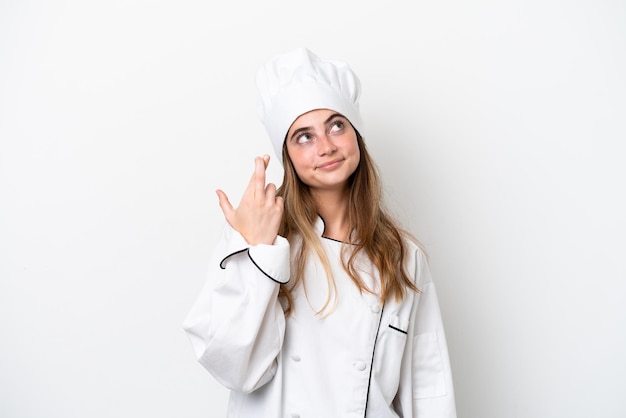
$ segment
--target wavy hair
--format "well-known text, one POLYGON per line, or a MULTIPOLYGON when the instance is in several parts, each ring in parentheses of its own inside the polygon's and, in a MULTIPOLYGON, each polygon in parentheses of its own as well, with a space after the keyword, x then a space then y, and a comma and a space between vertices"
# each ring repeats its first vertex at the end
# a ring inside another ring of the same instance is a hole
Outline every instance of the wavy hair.
MULTIPOLYGON (((360 155, 360 162, 349 180, 347 221, 352 245, 344 245, 341 254, 342 266, 357 287, 361 292, 376 293, 375 289, 370 289, 360 276, 356 263, 359 253, 365 252, 379 273, 380 281, 378 295, 382 303, 390 294, 400 301, 408 291, 420 291, 404 268, 407 254, 407 237, 421 247, 416 239, 400 227, 398 223, 383 207, 381 182, 377 167, 374 163, 360 134, 355 129, 360 155)), ((276 194, 284 197, 284 212, 278 233, 293 243, 295 238, 301 241, 295 258, 295 273, 288 284, 281 286, 280 293, 284 300, 285 314, 289 314, 293 307, 292 290, 302 281, 307 258, 312 251, 317 255, 327 274, 328 296, 324 305, 317 313, 331 314, 337 301, 336 286, 327 255, 324 250, 320 238, 313 228, 318 216, 316 205, 309 188, 297 175, 284 143, 283 148, 284 175, 283 182, 276 194), (329 309, 333 299, 333 306, 329 309)))

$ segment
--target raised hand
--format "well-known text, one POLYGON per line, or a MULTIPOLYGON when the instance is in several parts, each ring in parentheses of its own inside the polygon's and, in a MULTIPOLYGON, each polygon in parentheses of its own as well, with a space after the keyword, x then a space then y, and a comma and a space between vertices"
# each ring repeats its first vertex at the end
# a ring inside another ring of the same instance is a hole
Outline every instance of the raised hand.
POLYGON ((283 212, 284 204, 283 197, 276 197, 276 187, 274 183, 265 184, 265 172, 271 158, 267 155, 255 158, 255 170, 237 208, 233 208, 226 194, 220 189, 216 190, 219 200, 219 204, 227 221, 235 230, 239 232, 250 245, 263 244, 272 244, 277 236, 283 212))

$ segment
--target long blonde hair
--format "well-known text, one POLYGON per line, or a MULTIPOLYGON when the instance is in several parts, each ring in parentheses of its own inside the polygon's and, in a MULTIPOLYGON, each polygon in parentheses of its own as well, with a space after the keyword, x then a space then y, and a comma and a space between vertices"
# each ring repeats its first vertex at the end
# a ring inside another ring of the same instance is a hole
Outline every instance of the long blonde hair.
MULTIPOLYGON (((381 181, 376 167, 360 134, 355 130, 360 154, 360 161, 355 171, 349 179, 347 220, 352 244, 342 249, 342 266, 360 291, 374 293, 361 278, 356 266, 356 260, 359 252, 365 252, 378 271, 380 279, 379 296, 382 303, 390 294, 400 301, 405 296, 407 291, 420 291, 404 268, 407 248, 406 238, 410 239, 420 246, 417 240, 401 228, 383 207, 381 181)), ((283 196, 285 207, 279 233, 291 242, 297 237, 302 241, 295 258, 295 272, 287 285, 281 285, 281 294, 285 302, 285 313, 289 314, 293 306, 292 290, 302 279, 307 258, 311 248, 320 260, 327 274, 329 293, 325 304, 317 313, 323 312, 329 307, 335 284, 328 259, 314 226, 318 216, 316 205, 308 186, 301 181, 297 175, 287 151, 287 147, 283 144, 284 179, 276 195, 283 196)))

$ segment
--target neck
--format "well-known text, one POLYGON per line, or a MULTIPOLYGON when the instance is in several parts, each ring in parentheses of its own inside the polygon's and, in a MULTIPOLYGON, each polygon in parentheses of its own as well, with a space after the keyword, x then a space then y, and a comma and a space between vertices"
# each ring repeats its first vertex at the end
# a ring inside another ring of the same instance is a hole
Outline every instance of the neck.
POLYGON ((344 192, 339 193, 335 192, 321 192, 317 191, 312 193, 314 199, 316 203, 317 211, 324 221, 325 227, 323 236, 334 239, 339 241, 348 242, 350 233, 348 229, 347 214, 347 207, 348 203, 347 194, 344 192))

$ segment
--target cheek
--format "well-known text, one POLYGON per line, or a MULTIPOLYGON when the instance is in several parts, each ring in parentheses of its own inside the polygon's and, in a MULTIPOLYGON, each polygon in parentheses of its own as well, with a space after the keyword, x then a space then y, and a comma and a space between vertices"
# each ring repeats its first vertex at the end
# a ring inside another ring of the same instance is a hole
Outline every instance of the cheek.
POLYGON ((360 150, 356 138, 352 139, 346 143, 346 150, 353 156, 358 160, 359 158, 360 160, 360 150))
POLYGON ((308 159, 305 153, 300 150, 296 151, 292 150, 288 150, 288 154, 291 161, 293 167, 296 173, 300 178, 300 175, 307 166, 308 159))
POLYGON ((294 148, 287 151, 294 167, 301 167, 305 166, 310 163, 311 157, 310 153, 307 149, 299 148, 294 148))
POLYGON ((352 172, 354 173, 359 165, 360 161, 360 151, 357 146, 355 152, 355 156, 354 161, 353 168, 352 172))
POLYGON ((361 157, 360 152, 356 138, 354 142, 350 147, 350 151, 349 151, 352 156, 353 163, 352 168, 352 172, 354 172, 358 166, 360 162, 361 157))
POLYGON ((355 148, 355 152, 354 150, 356 156, 359 161, 360 159, 360 150, 358 146, 359 145, 355 143, 354 148, 355 148))

